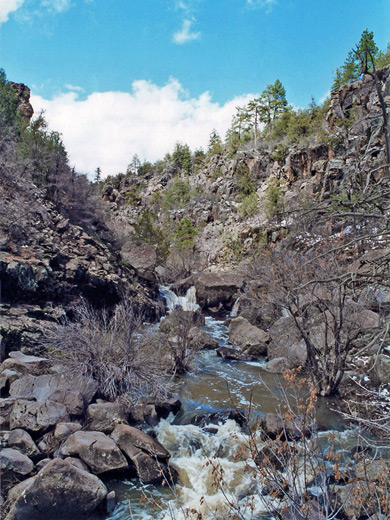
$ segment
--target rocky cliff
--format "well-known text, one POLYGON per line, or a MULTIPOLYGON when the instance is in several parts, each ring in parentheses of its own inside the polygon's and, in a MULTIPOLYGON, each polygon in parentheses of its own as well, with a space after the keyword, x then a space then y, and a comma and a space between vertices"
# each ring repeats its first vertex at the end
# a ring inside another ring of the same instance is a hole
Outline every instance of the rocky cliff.
MULTIPOLYGON (((288 234, 297 223, 302 208, 315 204, 330 204, 333 197, 363 190, 365 186, 384 177, 386 158, 381 108, 373 78, 367 75, 362 80, 348 84, 332 93, 328 111, 319 132, 287 146, 282 143, 261 142, 256 149, 247 148, 238 152, 232 157, 226 153, 207 156, 203 164, 190 176, 181 175, 181 179, 188 183, 187 200, 163 207, 167 193, 175 184, 180 172, 169 164, 161 171, 153 170, 141 178, 135 175, 114 179, 103 187, 103 198, 108 204, 114 225, 131 232, 146 207, 156 213, 158 226, 165 230, 172 246, 172 231, 183 218, 190 219, 197 231, 194 251, 197 259, 193 266, 194 270, 229 268, 257 252, 259 244, 276 242, 288 234), (245 181, 252 184, 251 190, 254 195, 251 208, 245 206, 245 181), (273 201, 275 207, 268 207, 272 201, 272 189, 278 200, 273 201)), ((389 112, 390 102, 390 67, 380 71, 381 90, 389 112)))

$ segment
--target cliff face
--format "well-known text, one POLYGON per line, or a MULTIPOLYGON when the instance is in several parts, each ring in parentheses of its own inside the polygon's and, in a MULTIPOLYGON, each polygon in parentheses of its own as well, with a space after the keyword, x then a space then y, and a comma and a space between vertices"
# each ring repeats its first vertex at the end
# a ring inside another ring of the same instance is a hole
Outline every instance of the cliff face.
MULTIPOLYGON (((260 240, 277 241, 291 228, 294 212, 308 203, 324 203, 336 195, 352 190, 356 193, 368 183, 377 181, 383 177, 386 163, 382 115, 375 84, 370 76, 365 76, 362 80, 346 85, 332 94, 329 109, 320 131, 317 136, 309 136, 300 144, 295 144, 285 148, 274 148, 266 142, 260 143, 257 149, 249 149, 237 153, 233 159, 226 154, 210 156, 196 173, 188 177, 181 175, 182 179, 188 180, 190 190, 188 202, 163 210, 161 202, 174 183, 178 172, 168 167, 162 172, 152 172, 141 178, 134 176, 104 186, 103 195, 110 209, 114 225, 130 231, 146 207, 157 213, 157 223, 169 233, 182 218, 189 218, 197 229, 198 233, 195 239, 195 252, 198 256, 195 268, 221 269, 250 256, 260 240), (267 190, 273 179, 277 179, 282 193, 282 206, 290 215, 289 219, 273 217, 267 209, 267 190), (245 174, 253 184, 257 197, 256 207, 247 212, 242 205, 243 194, 240 184, 245 174)), ((389 111, 390 103, 390 66, 380 72, 382 94, 389 111)))

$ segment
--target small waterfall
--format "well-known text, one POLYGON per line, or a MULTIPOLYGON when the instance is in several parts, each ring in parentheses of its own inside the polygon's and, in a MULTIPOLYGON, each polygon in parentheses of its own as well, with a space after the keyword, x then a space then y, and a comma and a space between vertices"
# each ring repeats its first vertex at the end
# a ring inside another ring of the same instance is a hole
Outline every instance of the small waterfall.
POLYGON ((200 308, 196 301, 196 290, 194 286, 190 287, 187 291, 185 296, 178 296, 167 286, 162 286, 160 289, 160 295, 166 302, 168 309, 168 313, 178 307, 182 308, 185 311, 194 311, 200 308))
POLYGON ((237 317, 238 313, 239 307, 240 298, 238 297, 236 300, 232 309, 229 316, 230 318, 234 318, 237 317))

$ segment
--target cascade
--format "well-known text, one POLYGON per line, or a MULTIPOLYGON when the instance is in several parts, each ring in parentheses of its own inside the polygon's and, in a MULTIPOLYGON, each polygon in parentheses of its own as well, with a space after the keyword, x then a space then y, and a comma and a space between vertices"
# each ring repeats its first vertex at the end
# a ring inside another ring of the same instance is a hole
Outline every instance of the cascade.
POLYGON ((181 307, 185 311, 194 311, 200 308, 196 301, 196 290, 194 286, 190 287, 187 291, 185 296, 178 296, 171 290, 169 286, 161 286, 160 291, 160 295, 166 302, 169 313, 176 308, 181 307))

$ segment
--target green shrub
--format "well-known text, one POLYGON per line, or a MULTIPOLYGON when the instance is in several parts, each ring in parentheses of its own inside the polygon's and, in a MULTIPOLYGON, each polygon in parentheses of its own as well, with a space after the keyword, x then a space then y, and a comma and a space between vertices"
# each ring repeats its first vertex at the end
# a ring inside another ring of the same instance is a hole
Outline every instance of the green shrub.
POLYGON ((250 194, 243 198, 242 202, 240 203, 238 207, 238 211, 241 215, 241 216, 245 217, 253 215, 256 211, 258 207, 258 197, 256 192, 250 194))
POLYGON ((137 241, 144 243, 155 245, 157 249, 157 254, 158 260, 163 261, 166 259, 169 254, 169 244, 163 231, 156 224, 156 214, 146 208, 138 218, 136 223, 134 226, 135 231, 134 235, 137 241))
POLYGON ((272 218, 278 213, 283 210, 284 203, 284 199, 285 183, 281 180, 274 177, 270 177, 268 181, 268 185, 265 191, 263 201, 265 210, 268 218, 272 218))
POLYGON ((178 207, 183 207, 189 202, 190 198, 190 190, 189 181, 176 177, 170 187, 165 193, 162 199, 161 207, 163 211, 164 211, 178 207))
POLYGON ((194 238, 199 234, 199 230, 195 227, 190 218, 184 218, 179 221, 175 231, 172 235, 175 240, 176 246, 179 249, 192 249, 194 245, 194 238))

